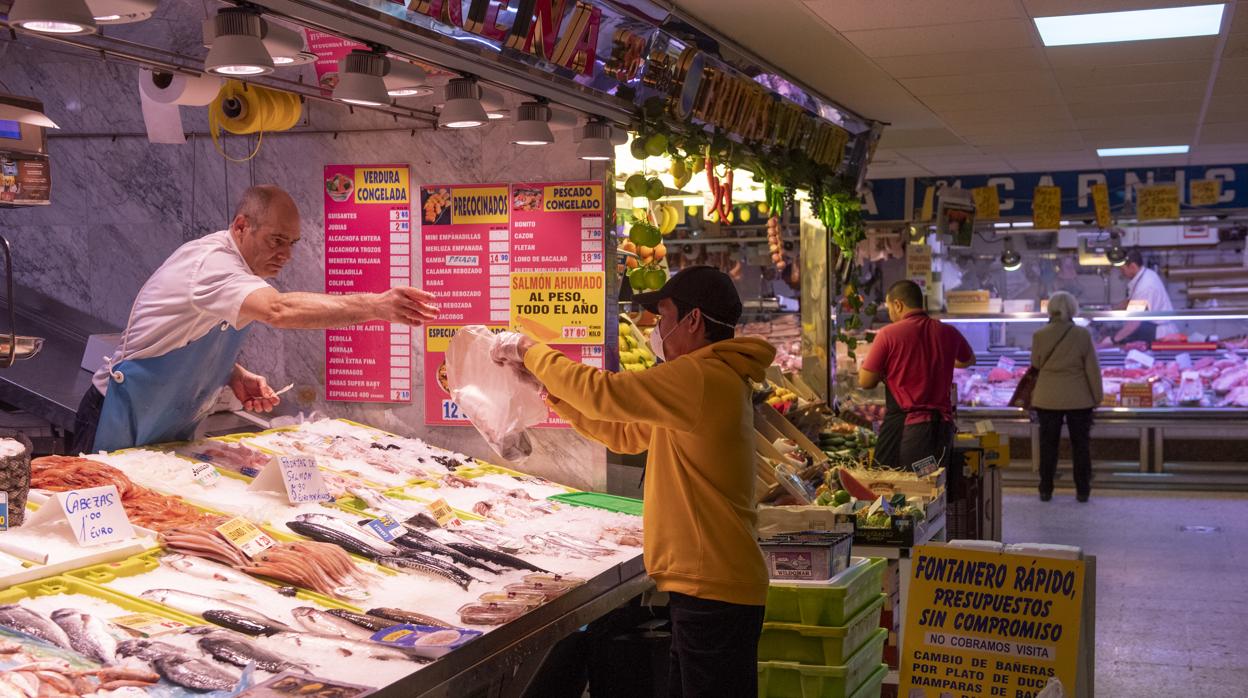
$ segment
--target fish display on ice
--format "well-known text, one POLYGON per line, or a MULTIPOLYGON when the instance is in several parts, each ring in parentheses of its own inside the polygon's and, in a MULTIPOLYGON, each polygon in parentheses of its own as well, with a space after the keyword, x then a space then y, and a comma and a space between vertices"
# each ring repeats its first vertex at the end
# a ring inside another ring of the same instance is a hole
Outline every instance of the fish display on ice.
POLYGON ((365 641, 369 639, 374 631, 369 631, 349 621, 318 609, 310 607, 299 607, 292 610, 292 614, 299 625, 308 632, 329 637, 337 637, 365 641))
POLYGON ((0 607, 0 625, 39 639, 64 649, 73 649, 70 639, 63 629, 59 625, 37 613, 20 605, 12 604, 0 607))
POLYGON ((402 609, 381 607, 367 610, 368 615, 377 617, 388 621, 392 621, 396 624, 410 624, 439 627, 453 628, 457 625, 430 616, 402 609))
MULTIPOLYGON (((139 594, 141 598, 163 604, 189 614, 212 621, 204 614, 215 611, 228 613, 231 619, 245 619, 257 625, 273 628, 279 631, 291 630, 290 626, 267 616, 260 612, 241 605, 206 596, 199 595, 172 589, 152 589, 139 594)), ((220 614, 211 614, 220 619, 220 614)))
POLYGON ((257 668, 273 673, 290 670, 305 674, 309 672, 306 666, 289 661, 287 658, 263 648, 234 633, 212 630, 202 634, 197 644, 205 653, 220 661, 240 667, 254 663, 257 668))
POLYGON ((201 692, 234 689, 239 680, 239 676, 210 661, 179 652, 179 653, 160 654, 152 660, 152 664, 158 673, 167 680, 182 687, 201 692))
POLYGON ((62 608, 52 612, 51 618, 66 634, 73 649, 83 655, 104 664, 112 664, 116 662, 117 641, 109 631, 105 623, 95 616, 70 608, 62 608))

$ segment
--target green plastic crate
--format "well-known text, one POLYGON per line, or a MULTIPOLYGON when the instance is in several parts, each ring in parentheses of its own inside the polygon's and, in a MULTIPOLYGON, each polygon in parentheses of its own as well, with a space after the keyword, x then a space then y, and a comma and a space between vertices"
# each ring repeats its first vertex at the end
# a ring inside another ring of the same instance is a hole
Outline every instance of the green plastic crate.
POLYGON ((874 558, 854 565, 827 582, 792 582, 772 581, 768 591, 764 621, 827 627, 842 627, 881 593, 884 573, 888 562, 882 558, 874 558))
POLYGON ((878 668, 888 631, 882 628, 877 630, 871 639, 849 658, 845 665, 837 666, 814 666, 788 662, 759 662, 759 698, 847 698, 860 689, 878 668))
POLYGON ((886 596, 880 593, 876 599, 841 627, 829 627, 784 623, 764 623, 758 651, 758 661, 784 661, 815 665, 841 665, 871 637, 872 631, 880 627, 880 616, 886 596))
POLYGON ((883 683, 889 673, 889 668, 887 664, 880 664, 876 671, 867 678, 864 682, 849 698, 879 698, 883 683))
POLYGON ((551 495, 547 499, 572 505, 596 508, 608 511, 636 516, 642 516, 643 500, 601 493, 589 492, 574 492, 565 494, 551 495))

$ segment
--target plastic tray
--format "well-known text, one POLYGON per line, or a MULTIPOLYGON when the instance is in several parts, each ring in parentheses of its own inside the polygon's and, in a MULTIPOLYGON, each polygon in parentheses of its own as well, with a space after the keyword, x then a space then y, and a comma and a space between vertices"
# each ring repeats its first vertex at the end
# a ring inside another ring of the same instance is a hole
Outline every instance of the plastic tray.
POLYGON ((859 690, 879 667, 882 651, 888 632, 882 628, 876 630, 870 640, 849 658, 846 664, 838 666, 812 666, 789 662, 759 662, 759 698, 847 698, 859 690))
POLYGON ((643 504, 642 500, 601 493, 587 492, 572 492, 564 494, 552 495, 548 499, 572 505, 596 508, 608 511, 636 516, 642 516, 643 504))
POLYGON ((874 600, 881 593, 883 577, 888 562, 882 558, 858 559, 847 570, 825 582, 798 582, 773 580, 768 591, 764 621, 828 627, 844 626, 851 618, 874 600))
POLYGON ((887 664, 881 664, 863 683, 849 698, 878 698, 881 694, 882 685, 888 674, 889 668, 887 664))
POLYGON ((0 604, 14 603, 25 598, 63 594, 80 594, 102 600, 134 613, 150 613, 191 626, 205 625, 205 621, 190 615, 109 589, 97 586, 82 579, 61 575, 37 581, 14 585, 0 592, 0 604))
POLYGON ((783 661, 817 665, 841 665, 870 638, 873 630, 880 627, 880 617, 886 595, 880 594, 877 598, 842 627, 826 627, 784 623, 764 623, 758 650, 758 660, 763 661, 783 661))

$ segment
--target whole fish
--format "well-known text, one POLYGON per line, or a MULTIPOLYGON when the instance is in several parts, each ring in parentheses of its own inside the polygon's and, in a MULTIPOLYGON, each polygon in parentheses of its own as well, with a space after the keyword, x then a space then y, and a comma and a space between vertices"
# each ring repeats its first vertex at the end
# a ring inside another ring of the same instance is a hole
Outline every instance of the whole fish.
POLYGON ((151 662, 159 657, 169 655, 184 655, 188 653, 184 650, 168 643, 147 639, 127 639, 117 644, 117 655, 123 657, 134 657, 146 661, 151 662))
POLYGON ((251 615, 241 615, 232 611, 213 609, 202 613, 203 619, 220 626, 252 636, 269 635, 288 629, 285 625, 280 626, 269 623, 259 617, 251 615))
POLYGON ((409 532, 395 539, 393 543, 400 547, 410 550, 432 554, 445 556, 458 563, 466 566, 484 570, 493 574, 500 574, 501 570, 493 566, 489 565, 444 544, 421 532, 409 532))
POLYGON ((27 608, 17 605, 0 606, 0 625, 26 634, 65 649, 72 649, 72 644, 69 638, 62 628, 50 620, 27 608))
POLYGON ((378 631, 394 626, 396 623, 374 616, 341 609, 335 608, 333 609, 327 609, 327 613, 333 616, 367 631, 370 636, 378 631))
POLYGON ((375 558, 374 562, 388 568, 400 571, 412 571, 451 581, 466 591, 471 581, 477 580, 461 570, 424 556, 416 557, 416 553, 408 556, 384 556, 375 558))
POLYGON ((496 564, 514 569, 524 569, 545 574, 548 571, 513 555, 475 543, 466 542, 446 542, 447 546, 464 554, 496 564))
POLYGON ((347 551, 369 559, 373 559, 386 556, 385 550, 352 536, 319 524, 295 520, 287 523, 287 527, 293 532, 319 542, 329 543, 340 547, 347 551))
POLYGON ((297 632, 283 632, 269 638, 269 641, 299 648, 308 648, 335 653, 343 658, 356 657, 363 657, 385 661, 397 661, 401 660, 422 661, 422 658, 412 656, 398 649, 369 641, 363 641, 347 638, 297 632))
POLYGON ((210 662, 185 654, 163 654, 153 659, 152 663, 157 672, 165 679, 182 687, 201 692, 234 689, 240 677, 210 662))
POLYGON ((260 582, 228 566, 202 558, 178 553, 164 555, 159 562, 176 570, 205 580, 226 582, 246 587, 263 586, 260 582))
POLYGON ((284 631, 291 630, 290 626, 247 607, 217 599, 172 589, 152 589, 141 593, 141 598, 163 604, 192 615, 203 618, 206 611, 227 611, 243 618, 248 618, 255 622, 284 631))
POLYGON ((372 631, 368 631, 344 619, 312 607, 297 607, 291 612, 298 624, 311 633, 331 637, 337 637, 362 640, 367 640, 372 636, 372 631))
POLYGON ((364 530, 354 522, 349 520, 324 514, 314 513, 306 513, 296 517, 297 521, 323 526, 354 539, 362 545, 377 549, 384 555, 394 555, 399 554, 399 549, 393 545, 382 540, 370 532, 364 530))
POLYGON ((254 662, 257 668, 272 673, 279 673, 288 669, 308 674, 306 667, 290 661, 285 657, 261 648, 243 638, 232 633, 222 632, 214 632, 201 637, 197 643, 202 650, 217 660, 242 667, 254 662))
POLYGON ((64 630, 70 641, 72 648, 79 653, 107 665, 116 663, 117 641, 109 632, 104 622, 95 616, 72 609, 66 608, 53 611, 50 618, 64 630))
POLYGON ((373 616, 400 624, 406 623, 410 624, 449 628, 453 628, 458 626, 427 615, 409 611, 402 609, 381 607, 367 610, 367 614, 373 616))

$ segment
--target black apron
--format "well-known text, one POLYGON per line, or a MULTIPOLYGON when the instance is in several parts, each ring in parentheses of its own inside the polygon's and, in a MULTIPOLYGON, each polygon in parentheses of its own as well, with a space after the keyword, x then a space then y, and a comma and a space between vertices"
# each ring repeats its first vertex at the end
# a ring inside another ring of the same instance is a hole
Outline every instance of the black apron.
POLYGON ((875 451, 875 461, 881 465, 895 469, 909 469, 916 462, 929 455, 940 464, 948 457, 952 434, 952 425, 946 421, 939 410, 903 410, 896 401, 887 385, 885 385, 885 414, 880 428, 875 451), (930 412, 931 418, 929 422, 907 426, 905 421, 910 413, 930 412), (911 462, 902 462, 903 442, 908 442, 907 457, 911 462), (922 443, 913 443, 917 439, 921 439, 922 443), (924 433, 914 433, 920 430, 924 433))
POLYGON ((1157 334, 1158 326, 1155 322, 1141 321, 1137 329, 1132 333, 1123 339, 1121 343, 1142 342, 1151 343, 1157 340, 1157 334))

